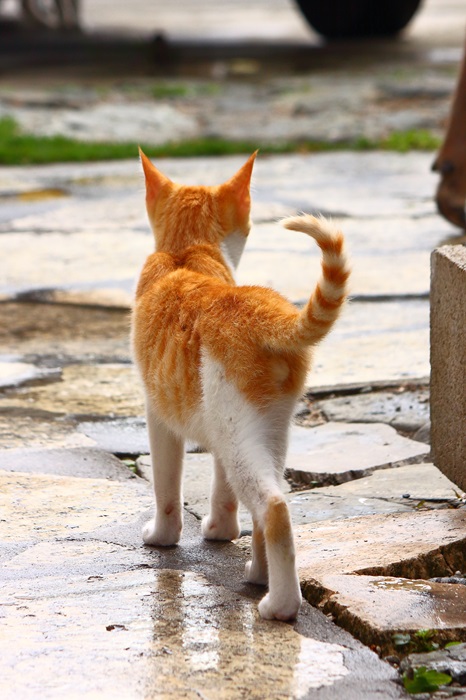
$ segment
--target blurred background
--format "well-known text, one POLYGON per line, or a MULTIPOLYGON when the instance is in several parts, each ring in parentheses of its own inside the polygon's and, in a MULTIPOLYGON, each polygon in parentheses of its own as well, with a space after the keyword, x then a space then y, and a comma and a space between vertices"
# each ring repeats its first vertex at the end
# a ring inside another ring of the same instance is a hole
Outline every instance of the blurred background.
MULTIPOLYGON (((115 151, 113 157, 129 157, 136 141, 159 146, 203 139, 197 150, 158 151, 158 155, 187 155, 249 151, 252 144, 268 150, 317 150, 329 147, 351 148, 436 149, 444 131, 462 50, 465 25, 465 0, 387 0, 375 3, 370 0, 202 0, 113 2, 105 0, 0 0, 0 121, 0 144, 12 138, 12 128, 37 137, 61 136, 88 142, 132 143, 132 149, 115 151)), ((55 159, 75 159, 63 146, 60 154, 36 156, 30 148, 9 156, 0 149, 0 163, 48 162, 55 159)), ((87 159, 111 157, 108 151, 87 152, 87 159)))

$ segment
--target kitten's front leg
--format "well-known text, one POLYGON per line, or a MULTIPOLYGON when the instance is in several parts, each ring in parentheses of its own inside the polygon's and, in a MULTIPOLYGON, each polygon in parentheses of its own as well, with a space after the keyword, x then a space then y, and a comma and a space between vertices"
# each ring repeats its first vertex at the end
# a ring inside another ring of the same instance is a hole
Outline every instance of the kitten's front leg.
POLYGON ((210 503, 210 514, 203 519, 201 527, 204 538, 214 540, 225 540, 230 541, 238 538, 240 534, 240 526, 237 513, 238 507, 238 501, 231 487, 226 478, 225 471, 220 458, 215 458, 214 463, 214 474, 212 483, 210 503))
POLYGON ((167 546, 176 544, 179 540, 182 528, 183 518, 181 487, 182 469, 184 446, 183 441, 171 432, 154 414, 149 405, 146 412, 151 455, 156 505, 156 516, 144 526, 142 533, 145 544, 153 546, 167 546))

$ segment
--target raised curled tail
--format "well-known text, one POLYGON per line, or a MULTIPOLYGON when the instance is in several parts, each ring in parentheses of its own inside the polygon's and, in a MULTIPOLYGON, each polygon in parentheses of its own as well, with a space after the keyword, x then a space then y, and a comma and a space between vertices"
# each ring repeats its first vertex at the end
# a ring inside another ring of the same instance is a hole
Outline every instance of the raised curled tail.
POLYGON ((303 232, 314 238, 322 251, 322 267, 321 276, 307 304, 298 317, 298 321, 293 335, 298 344, 311 345, 321 340, 330 330, 338 316, 347 296, 347 282, 350 272, 347 258, 344 248, 344 237, 340 230, 330 221, 321 216, 316 217, 307 214, 286 218, 280 222, 287 229, 303 232))

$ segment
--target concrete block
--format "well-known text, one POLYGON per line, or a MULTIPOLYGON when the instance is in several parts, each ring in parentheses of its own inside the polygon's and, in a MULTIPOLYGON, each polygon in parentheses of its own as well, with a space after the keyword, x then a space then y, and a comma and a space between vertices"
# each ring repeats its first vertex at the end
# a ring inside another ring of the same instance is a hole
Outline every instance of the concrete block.
POLYGON ((434 462, 445 475, 466 492, 466 248, 461 246, 445 246, 434 251, 432 257, 431 300, 431 440, 434 462))

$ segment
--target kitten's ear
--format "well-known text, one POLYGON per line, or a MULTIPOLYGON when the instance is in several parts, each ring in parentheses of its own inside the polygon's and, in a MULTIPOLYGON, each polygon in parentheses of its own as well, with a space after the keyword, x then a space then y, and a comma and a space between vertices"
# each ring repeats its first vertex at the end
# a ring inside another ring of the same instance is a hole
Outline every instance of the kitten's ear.
POLYGON ((250 207, 250 185, 253 167, 258 151, 255 151, 233 177, 222 186, 230 192, 235 197, 238 208, 241 213, 248 214, 250 207))
POLYGON ((147 200, 152 201, 157 198, 164 185, 171 183, 171 181, 156 168, 139 146, 139 153, 144 173, 146 186, 146 196, 147 200))

